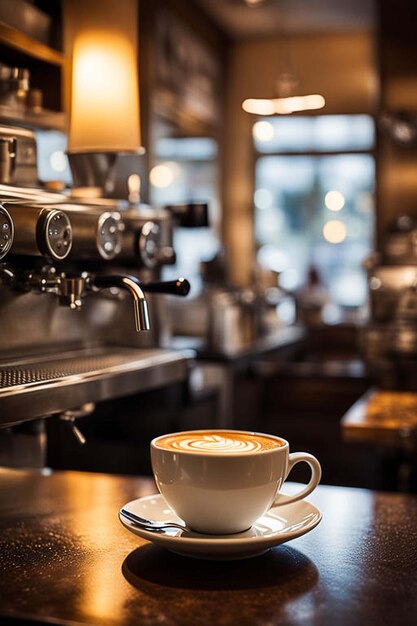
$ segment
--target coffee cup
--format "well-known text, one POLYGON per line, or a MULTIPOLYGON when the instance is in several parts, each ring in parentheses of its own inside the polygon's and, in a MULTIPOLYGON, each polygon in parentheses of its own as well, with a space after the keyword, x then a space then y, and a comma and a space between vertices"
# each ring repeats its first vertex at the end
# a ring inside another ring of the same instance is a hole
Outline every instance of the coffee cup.
POLYGON ((171 509, 194 531, 206 534, 231 534, 245 531, 273 506, 299 501, 312 492, 319 483, 321 476, 321 468, 318 460, 310 454, 303 452, 290 453, 288 441, 278 436, 248 431, 214 429, 185 431, 159 436, 151 441, 151 463, 157 487, 171 509), (304 461, 311 467, 311 477, 309 483, 294 495, 283 498, 280 494, 280 489, 294 465, 304 461))

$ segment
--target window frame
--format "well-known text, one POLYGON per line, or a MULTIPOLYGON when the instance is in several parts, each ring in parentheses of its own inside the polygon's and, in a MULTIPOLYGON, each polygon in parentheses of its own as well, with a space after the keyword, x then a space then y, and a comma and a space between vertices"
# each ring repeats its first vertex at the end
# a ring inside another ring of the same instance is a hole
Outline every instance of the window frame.
MULTIPOLYGON (((374 209, 373 230, 371 237, 374 249, 376 240, 377 222, 377 177, 378 175, 377 162, 378 129, 376 117, 368 113, 358 112, 353 113, 311 114, 305 113, 282 115, 254 116, 251 132, 252 148, 252 170, 253 194, 255 194, 257 187, 256 175, 258 159, 268 157, 325 157, 349 155, 366 155, 372 157, 374 164, 374 209), (373 147, 366 149, 330 150, 322 151, 318 150, 292 151, 284 150, 282 151, 276 150, 265 152, 259 151, 256 147, 252 131, 254 124, 259 121, 267 121, 274 118, 306 117, 317 118, 321 115, 344 115, 348 116, 363 115, 367 115, 373 123, 374 133, 373 147)), ((253 200, 253 210, 254 240, 256 246, 262 245, 257 236, 256 227, 257 208, 253 200)))

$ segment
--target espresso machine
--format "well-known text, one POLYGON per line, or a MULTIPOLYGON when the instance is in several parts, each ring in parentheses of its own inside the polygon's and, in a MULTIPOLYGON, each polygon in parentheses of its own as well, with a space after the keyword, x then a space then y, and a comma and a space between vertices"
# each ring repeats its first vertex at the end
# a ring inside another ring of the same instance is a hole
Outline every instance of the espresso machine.
POLYGON ((368 372, 382 389, 417 391, 417 221, 409 216, 400 216, 387 232, 381 253, 372 255, 365 263, 368 274, 369 304, 369 320, 362 330, 362 351, 368 372))
POLYGON ((194 212, 179 208, 158 209, 125 200, 73 197, 69 194, 49 191, 38 185, 36 143, 34 134, 24 128, 0 127, 0 325, 2 336, 0 346, 0 465, 43 467, 48 441, 46 424, 51 420, 66 424, 80 443, 85 442, 79 418, 93 414, 97 406, 153 390, 158 391, 176 384, 187 384, 194 353, 163 348, 166 310, 163 294, 186 296, 190 288, 188 281, 181 277, 172 281, 160 281, 163 265, 175 263, 175 253, 172 242, 175 214, 186 218, 194 212))

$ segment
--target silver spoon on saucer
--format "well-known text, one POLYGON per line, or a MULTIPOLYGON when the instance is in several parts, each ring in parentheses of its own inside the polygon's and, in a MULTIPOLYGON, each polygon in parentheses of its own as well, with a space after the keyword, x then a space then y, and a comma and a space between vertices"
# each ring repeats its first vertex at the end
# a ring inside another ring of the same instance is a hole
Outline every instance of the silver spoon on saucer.
POLYGON ((182 530, 190 531, 191 529, 186 525, 171 521, 159 521, 149 520, 141 517, 123 508, 120 510, 120 514, 131 522, 145 530, 155 531, 157 532, 162 531, 169 528, 178 528, 182 530))

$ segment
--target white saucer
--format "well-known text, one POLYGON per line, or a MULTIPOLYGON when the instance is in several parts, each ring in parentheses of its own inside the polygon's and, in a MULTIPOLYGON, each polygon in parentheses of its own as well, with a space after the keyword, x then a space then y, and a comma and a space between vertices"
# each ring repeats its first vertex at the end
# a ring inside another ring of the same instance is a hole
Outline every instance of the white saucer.
MULTIPOLYGON (((312 504, 305 500, 273 507, 264 516, 260 518, 252 528, 244 532, 231 535, 206 535, 174 528, 161 532, 143 530, 119 514, 120 521, 130 532, 180 555, 198 558, 223 560, 248 558, 262 554, 271 548, 280 544, 296 538, 312 530, 320 521, 322 516, 320 511, 312 504)), ((161 521, 181 521, 168 506, 162 496, 158 494, 144 497, 127 503, 123 508, 144 518, 161 521)), ((281 495, 284 501, 287 496, 281 495)))

